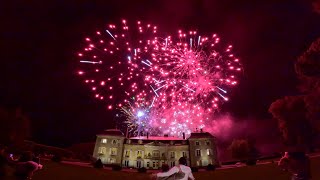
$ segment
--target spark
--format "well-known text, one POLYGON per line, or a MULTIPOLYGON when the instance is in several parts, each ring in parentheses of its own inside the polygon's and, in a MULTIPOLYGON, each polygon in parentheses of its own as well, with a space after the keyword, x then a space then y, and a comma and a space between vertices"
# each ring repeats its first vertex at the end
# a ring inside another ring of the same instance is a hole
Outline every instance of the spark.
POLYGON ((107 33, 115 40, 117 40, 115 38, 109 30, 106 30, 107 33))

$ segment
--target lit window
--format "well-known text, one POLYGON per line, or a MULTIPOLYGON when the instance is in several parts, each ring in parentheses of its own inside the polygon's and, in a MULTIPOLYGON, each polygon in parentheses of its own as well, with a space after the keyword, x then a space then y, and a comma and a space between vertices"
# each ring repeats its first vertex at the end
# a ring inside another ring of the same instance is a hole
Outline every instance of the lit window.
POLYGON ((200 142, 198 141, 195 142, 196 145, 200 145, 200 142))
POLYGON ((117 148, 111 148, 111 155, 117 155, 117 148))
POLYGON ((98 149, 98 153, 101 154, 105 154, 106 152, 106 148, 104 147, 99 147, 98 149))
POLYGON ((201 151, 202 150, 198 149, 196 151, 196 156, 199 156, 197 157, 201 156, 201 151))
POLYGON ((212 153, 211 149, 207 149, 207 155, 212 155, 212 153))
POLYGON ((107 139, 101 139, 101 143, 107 143, 107 139))
POLYGON ((128 157, 130 156, 130 151, 128 150, 125 151, 125 156, 128 157))
POLYGON ((111 158, 110 157, 109 161, 111 164, 115 163, 115 159, 111 158))
POLYGON ((142 157, 142 152, 143 151, 139 150, 137 152, 137 157, 140 158, 142 157))

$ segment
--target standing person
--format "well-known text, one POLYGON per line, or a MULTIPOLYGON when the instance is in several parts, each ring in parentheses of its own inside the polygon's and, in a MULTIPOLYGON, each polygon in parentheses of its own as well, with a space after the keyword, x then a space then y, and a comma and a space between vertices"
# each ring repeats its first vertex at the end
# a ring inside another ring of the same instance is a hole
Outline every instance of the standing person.
POLYGON ((292 175, 292 180, 309 180, 311 179, 310 160, 308 156, 303 152, 286 152, 285 154, 280 160, 278 164, 283 170, 289 171, 292 175))
POLYGON ((179 160, 179 165, 177 166, 172 167, 169 171, 165 172, 162 172, 155 174, 152 175, 158 178, 156 179, 177 179, 186 180, 190 179, 193 180, 195 179, 192 173, 191 168, 187 166, 187 161, 185 157, 181 157, 179 160))

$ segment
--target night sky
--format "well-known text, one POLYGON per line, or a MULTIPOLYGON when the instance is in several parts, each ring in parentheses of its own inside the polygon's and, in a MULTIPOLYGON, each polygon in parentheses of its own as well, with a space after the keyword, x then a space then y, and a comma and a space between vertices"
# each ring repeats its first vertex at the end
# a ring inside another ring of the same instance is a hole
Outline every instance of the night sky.
POLYGON ((18 106, 25 110, 32 121, 33 133, 32 139, 42 143, 61 146, 79 142, 89 141, 95 139, 95 134, 104 129, 114 127, 113 117, 104 104, 94 99, 89 89, 76 74, 78 63, 76 56, 77 50, 81 49, 82 41, 85 36, 111 22, 118 22, 123 18, 132 21, 140 20, 152 22, 158 26, 160 31, 174 33, 180 28, 195 29, 202 33, 217 32, 222 39, 234 45, 234 52, 241 60, 245 70, 238 87, 233 90, 230 101, 221 107, 222 112, 229 113, 237 119, 251 118, 264 120, 271 119, 271 115, 267 111, 270 104, 275 100, 285 95, 293 95, 298 93, 296 89, 297 83, 293 66, 295 59, 307 49, 311 42, 320 36, 320 15, 313 12, 311 3, 304 1, 295 1, 261 0, 254 3, 242 3, 238 1, 198 0, 168 0, 102 1, 82 0, 66 1, 59 0, 51 2, 41 1, 12 1, 0 4, 1 32, 0 105, 10 107, 18 106))

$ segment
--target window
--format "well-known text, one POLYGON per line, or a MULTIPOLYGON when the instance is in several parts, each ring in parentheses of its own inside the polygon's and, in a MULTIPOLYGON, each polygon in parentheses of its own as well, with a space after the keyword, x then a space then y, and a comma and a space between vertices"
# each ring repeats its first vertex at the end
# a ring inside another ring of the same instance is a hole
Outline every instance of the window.
POLYGON ((107 143, 107 139, 101 139, 101 143, 105 143, 103 144, 107 143))
POLYGON ((114 139, 112 142, 112 144, 117 144, 117 140, 114 139))
POLYGON ((212 150, 211 149, 207 149, 207 155, 212 155, 212 150))
POLYGON ((111 158, 110 157, 109 161, 111 164, 115 163, 115 159, 111 158))
POLYGON ((210 145, 210 141, 206 141, 206 145, 210 146, 208 145, 210 145))
POLYGON ((162 157, 165 157, 165 153, 162 153, 162 157))
POLYGON ((130 150, 126 150, 125 153, 125 157, 129 157, 130 155, 130 150))
POLYGON ((98 149, 98 153, 101 154, 106 154, 106 148, 104 147, 99 147, 98 149))
POLYGON ((175 152, 170 152, 170 156, 171 158, 175 158, 175 152))
POLYGON ((147 162, 147 167, 150 167, 150 162, 147 162))
POLYGON ((129 160, 125 160, 125 166, 128 167, 129 165, 129 160))
POLYGON ((141 166, 141 161, 137 161, 137 168, 140 168, 141 166))
POLYGON ((200 145, 200 142, 198 141, 195 142, 196 145, 200 145))
POLYGON ((187 157, 187 152, 183 151, 182 154, 183 157, 187 157))
POLYGON ((170 167, 174 167, 175 165, 175 161, 171 161, 170 165, 172 166, 170 167))
POLYGON ((201 156, 201 151, 202 150, 198 149, 196 151, 196 156, 199 156, 197 157, 201 156))
POLYGON ((155 169, 156 165, 156 162, 153 162, 153 166, 155 169))
POLYGON ((143 151, 139 150, 137 152, 137 158, 141 158, 142 156, 142 152, 143 151))
POLYGON ((153 157, 159 157, 160 155, 160 151, 156 150, 154 151, 153 152, 153 157))
POLYGON ((110 154, 113 155, 117 155, 117 148, 110 148, 110 154))

